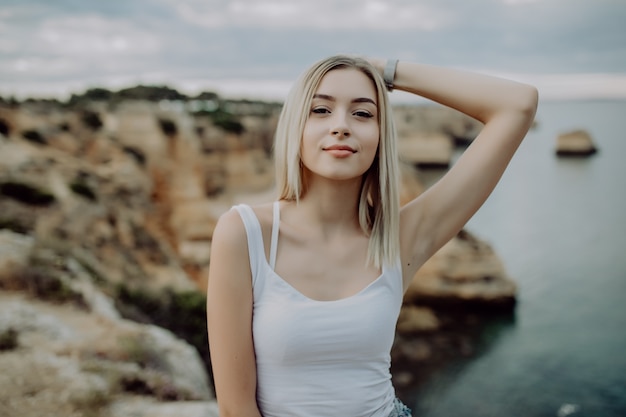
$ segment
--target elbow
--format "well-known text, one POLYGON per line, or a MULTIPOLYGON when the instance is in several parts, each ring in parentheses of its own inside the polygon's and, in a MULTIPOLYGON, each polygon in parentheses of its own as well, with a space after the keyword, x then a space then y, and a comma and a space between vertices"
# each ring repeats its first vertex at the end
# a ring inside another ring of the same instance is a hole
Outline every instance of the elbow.
POLYGON ((538 106, 539 96, 537 88, 533 86, 524 84, 520 84, 514 99, 511 103, 511 107, 509 109, 509 114, 513 115, 528 129, 531 127, 535 117, 538 106))
POLYGON ((524 91, 520 98, 520 107, 523 112, 526 113, 531 121, 533 120, 536 113, 538 107, 539 97, 539 93, 537 88, 533 86, 529 85, 524 85, 524 91))

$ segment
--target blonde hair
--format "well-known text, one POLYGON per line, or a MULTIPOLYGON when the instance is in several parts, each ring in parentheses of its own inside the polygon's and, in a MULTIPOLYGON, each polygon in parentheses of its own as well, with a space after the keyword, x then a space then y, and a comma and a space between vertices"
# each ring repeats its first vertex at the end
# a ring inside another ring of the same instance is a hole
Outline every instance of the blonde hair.
POLYGON ((360 196, 358 217, 360 226, 369 237, 368 262, 379 268, 384 264, 393 265, 399 257, 399 165, 397 156, 395 126, 386 88, 378 71, 367 60, 344 55, 337 55, 318 61, 300 76, 293 86, 282 108, 276 131, 274 149, 277 189, 279 199, 299 201, 306 191, 304 185, 300 149, 305 124, 308 118, 313 97, 323 77, 330 71, 347 68, 360 70, 374 83, 377 96, 380 140, 376 156, 371 166, 363 177, 360 196))

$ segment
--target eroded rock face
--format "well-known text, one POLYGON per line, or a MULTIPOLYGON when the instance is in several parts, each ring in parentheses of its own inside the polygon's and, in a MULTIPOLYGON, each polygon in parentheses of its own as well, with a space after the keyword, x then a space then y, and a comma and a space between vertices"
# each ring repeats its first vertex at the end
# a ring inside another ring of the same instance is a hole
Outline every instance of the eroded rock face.
POLYGON ((556 141, 556 152, 557 156, 568 157, 584 157, 592 155, 597 152, 597 148, 590 134, 584 130, 572 130, 574 131, 565 132, 558 135, 556 141))
MULTIPOLYGON (((180 112, 166 111, 150 103, 132 103, 114 108, 96 107, 100 120, 91 114, 92 127, 86 126, 80 112, 61 110, 0 109, 0 116, 11 126, 0 138, 0 336, 6 333, 8 349, 0 354, 0 414, 38 417, 43 412, 67 416, 217 416, 206 366, 208 346, 200 353, 167 330, 148 324, 154 316, 164 314, 158 301, 175 299, 177 292, 202 292, 206 287, 211 239, 217 218, 234 204, 264 202, 274 199, 272 161, 267 149, 275 119, 241 118, 247 130, 239 135, 222 131, 206 119, 194 119, 180 112), (133 310, 134 301, 154 309, 133 310), (130 300, 121 300, 121 294, 138 291, 130 300), (176 408, 162 401, 177 400, 176 408), (32 131, 30 140, 23 137, 24 131, 32 131)), ((491 247, 464 232, 452 240, 421 269, 407 295, 398 328, 399 337, 394 353, 414 361, 428 361, 441 345, 410 339, 410 335, 437 334, 446 328, 446 321, 425 300, 496 303, 513 298, 515 291, 491 247)), ((439 147, 420 151, 419 144, 400 151, 410 157, 402 167, 401 200, 406 203, 424 190, 414 166, 423 162, 441 164, 450 157, 451 138, 472 137, 475 125, 462 118, 430 108, 415 112, 407 108, 398 113, 402 135, 421 130, 439 147)), ((176 299, 196 316, 175 316, 179 321, 203 320, 194 297, 176 299)))
POLYGON ((400 138, 398 144, 398 152, 401 160, 422 168, 448 168, 451 162, 454 148, 452 139, 447 135, 440 133, 432 133, 428 134, 422 133, 416 133, 400 138))
POLYGON ((442 306, 469 305, 479 307, 510 310, 515 304, 517 288, 515 283, 507 275, 503 264, 490 245, 478 239, 467 231, 462 231, 439 251, 418 271, 405 296, 406 303, 424 303, 442 306))
POLYGON ((6 415, 35 416, 43 410, 56 415, 86 415, 90 412, 103 412, 120 396, 147 395, 163 400, 182 400, 209 401, 213 399, 212 390, 197 351, 162 328, 102 316, 67 304, 51 304, 27 298, 18 293, 0 291, 0 335, 11 329, 16 329, 18 342, 14 349, 0 353, 0 366, 3 370, 0 379, 0 396, 6 415))

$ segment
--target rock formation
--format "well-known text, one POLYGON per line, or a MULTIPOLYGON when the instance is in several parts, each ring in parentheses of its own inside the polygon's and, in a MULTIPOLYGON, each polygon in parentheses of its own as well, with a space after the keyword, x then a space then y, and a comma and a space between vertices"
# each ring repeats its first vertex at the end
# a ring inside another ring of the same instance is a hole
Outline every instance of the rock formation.
MULTIPOLYGON (((0 415, 27 417, 47 414, 74 416, 215 416, 203 309, 212 232, 218 217, 236 203, 272 200, 273 196, 273 164, 269 150, 278 108, 246 103, 234 104, 218 118, 209 112, 188 113, 183 104, 136 101, 109 103, 96 102, 76 108, 33 102, 16 106, 0 105, 0 350, 0 415)), ((441 303, 467 305, 501 305, 514 299, 515 289, 491 248, 465 231, 457 236, 419 272, 409 292, 398 326, 399 335, 393 357, 427 362, 437 348, 425 337, 418 343, 411 335, 435 334, 447 328, 447 320, 436 307, 441 303)), ((415 166, 429 159, 443 165, 451 152, 451 139, 471 138, 476 125, 442 109, 402 107, 397 114, 408 163, 402 165, 402 201, 408 201, 423 192, 415 166), (409 147, 412 138, 428 137, 439 145, 430 153, 409 147), (409 134, 422 126, 423 134, 409 134), (445 148, 445 154, 431 157, 445 148)))
POLYGON ((417 133, 410 136, 406 135, 400 138, 398 142, 398 151, 400 159, 406 162, 421 168, 447 168, 450 166, 454 149, 452 139, 447 135, 440 133, 423 134, 417 133))
POLYGON ((584 157, 592 155, 597 152, 596 146, 590 134, 584 130, 575 130, 558 134, 556 142, 556 149, 555 151, 557 156, 568 157, 584 157))

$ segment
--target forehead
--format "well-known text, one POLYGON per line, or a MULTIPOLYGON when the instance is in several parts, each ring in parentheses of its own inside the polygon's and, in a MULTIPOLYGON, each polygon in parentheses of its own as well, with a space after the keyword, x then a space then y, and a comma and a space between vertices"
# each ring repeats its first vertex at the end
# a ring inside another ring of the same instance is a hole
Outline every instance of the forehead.
POLYGON ((341 68, 332 70, 325 74, 321 80, 315 93, 340 98, 368 98, 375 102, 377 97, 375 84, 365 73, 358 69, 352 68, 341 68))

